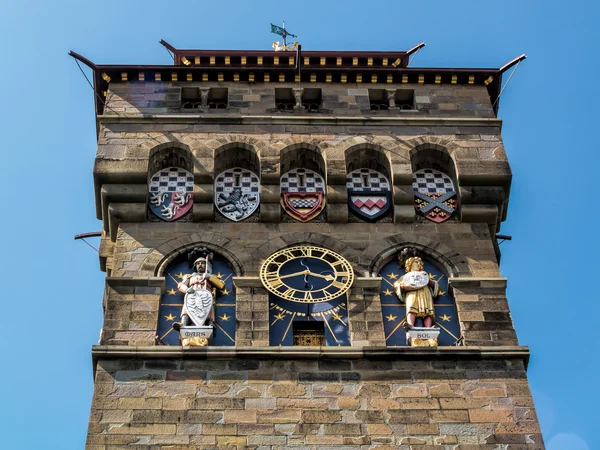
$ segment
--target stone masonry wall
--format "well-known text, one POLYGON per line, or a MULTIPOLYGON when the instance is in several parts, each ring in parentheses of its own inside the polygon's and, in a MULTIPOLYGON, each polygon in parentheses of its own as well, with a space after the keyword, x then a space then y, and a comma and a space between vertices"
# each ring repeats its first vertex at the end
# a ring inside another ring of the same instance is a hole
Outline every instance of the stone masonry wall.
MULTIPOLYGON (((322 114, 330 114, 342 116, 361 114, 367 116, 393 115, 398 116, 413 115, 467 117, 495 117, 486 86, 395 84, 359 84, 337 85, 325 83, 302 83, 301 88, 321 89, 322 97, 322 114), (416 110, 404 111, 396 110, 370 111, 369 91, 373 89, 388 90, 405 89, 414 90, 416 110)), ((275 88, 298 88, 295 83, 219 83, 175 82, 111 82, 106 102, 108 107, 103 114, 166 114, 180 111, 182 88, 228 88, 228 108, 224 110, 208 110, 203 114, 265 114, 290 115, 277 111, 275 101, 275 88)))
POLYGON ((344 449, 348 450, 385 449, 455 450, 544 449, 522 361, 513 360, 480 361, 340 360, 185 360, 99 359, 86 450, 113 450, 127 448, 150 450, 213 449, 344 449))

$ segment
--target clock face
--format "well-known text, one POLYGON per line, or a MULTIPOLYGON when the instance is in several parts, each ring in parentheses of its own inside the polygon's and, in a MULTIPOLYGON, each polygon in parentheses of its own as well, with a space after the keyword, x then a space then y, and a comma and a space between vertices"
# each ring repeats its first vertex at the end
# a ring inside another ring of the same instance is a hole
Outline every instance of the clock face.
POLYGON ((260 271, 260 277, 265 288, 278 297, 286 300, 303 303, 316 303, 328 301, 341 296, 348 291, 353 282, 354 276, 353 269, 349 262, 340 255, 327 249, 311 246, 295 246, 278 251, 265 260, 260 271))

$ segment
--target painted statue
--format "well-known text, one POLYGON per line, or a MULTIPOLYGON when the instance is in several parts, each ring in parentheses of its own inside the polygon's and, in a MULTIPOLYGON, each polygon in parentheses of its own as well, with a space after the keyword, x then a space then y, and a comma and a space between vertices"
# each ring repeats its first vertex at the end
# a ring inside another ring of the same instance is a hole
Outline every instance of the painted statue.
POLYGON ((173 328, 178 332, 182 327, 191 326, 202 326, 209 325, 214 319, 213 299, 216 294, 216 289, 222 289, 224 286, 224 282, 212 274, 212 260, 213 254, 209 252, 206 248, 195 248, 188 255, 189 265, 194 268, 194 273, 184 275, 182 281, 178 283, 178 290, 185 294, 184 303, 181 314, 181 321, 173 324, 173 328))
POLYGON ((424 269, 423 261, 418 255, 416 249, 412 248, 406 248, 400 253, 399 260, 400 266, 404 262, 406 273, 394 283, 394 289, 400 301, 404 302, 406 306, 406 321, 404 326, 407 331, 413 328, 417 318, 422 318, 424 327, 428 328, 432 328, 435 320, 433 299, 440 294, 440 288, 437 282, 430 279, 428 274, 424 269))

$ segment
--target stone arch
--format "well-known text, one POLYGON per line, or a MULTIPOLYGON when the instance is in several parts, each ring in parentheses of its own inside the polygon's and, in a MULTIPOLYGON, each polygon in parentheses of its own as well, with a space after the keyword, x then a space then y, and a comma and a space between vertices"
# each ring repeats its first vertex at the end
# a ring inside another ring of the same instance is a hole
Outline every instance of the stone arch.
POLYGON ((269 142, 260 140, 249 135, 235 134, 224 134, 206 138, 189 138, 186 134, 183 139, 187 138, 193 154, 195 158, 196 169, 195 174, 197 183, 201 182, 212 183, 215 173, 215 154, 218 149, 229 149, 237 147, 253 151, 259 160, 261 166, 263 166, 264 152, 270 148, 269 142))
POLYGON ((234 270, 237 276, 243 275, 251 265, 251 256, 246 250, 220 234, 208 232, 203 232, 202 234, 198 233, 187 236, 171 239, 150 252, 142 264, 141 276, 162 276, 166 268, 179 256, 186 253, 197 246, 204 246, 214 252, 219 254, 229 262, 234 270))
POLYGON ((353 145, 345 149, 344 153, 347 173, 351 172, 357 169, 366 168, 375 170, 385 175, 390 183, 393 183, 392 177, 391 160, 390 162, 389 152, 379 145, 365 142, 353 145))
POLYGON ((152 147, 149 152, 148 173, 148 178, 160 170, 169 167, 176 167, 184 169, 190 172, 193 172, 193 156, 189 146, 180 142, 166 142, 152 147))
POLYGON ((292 169, 301 168, 312 170, 320 174, 327 183, 327 174, 325 154, 317 145, 305 142, 301 142, 295 144, 289 145, 283 148, 280 152, 280 173, 284 174, 292 169))
POLYGON ((280 236, 265 243, 252 252, 252 258, 257 269, 261 266, 263 261, 269 256, 275 252, 283 248, 295 245, 310 244, 320 246, 331 250, 340 254, 350 262, 355 270, 360 269, 360 262, 359 253, 353 248, 341 241, 330 236, 324 234, 309 232, 297 232, 280 236))
POLYGON ((429 258, 431 263, 437 266, 450 277, 465 276, 470 276, 471 272, 466 258, 454 249, 444 244, 427 237, 421 236, 402 234, 390 236, 375 242, 362 252, 360 256, 361 260, 368 264, 368 271, 370 276, 377 276, 381 268, 393 258, 403 248, 407 246, 412 246, 418 249, 425 256, 429 258))
POLYGON ((411 167, 413 173, 418 170, 428 168, 440 171, 450 176, 455 184, 458 180, 458 173, 454 153, 457 147, 452 141, 437 138, 429 136, 425 136, 410 141, 413 145, 409 151, 411 167))
POLYGON ((236 142, 224 144, 215 149, 213 153, 214 161, 214 173, 217 175, 224 171, 235 167, 239 167, 250 170, 260 177, 260 154, 254 145, 244 142, 236 142))

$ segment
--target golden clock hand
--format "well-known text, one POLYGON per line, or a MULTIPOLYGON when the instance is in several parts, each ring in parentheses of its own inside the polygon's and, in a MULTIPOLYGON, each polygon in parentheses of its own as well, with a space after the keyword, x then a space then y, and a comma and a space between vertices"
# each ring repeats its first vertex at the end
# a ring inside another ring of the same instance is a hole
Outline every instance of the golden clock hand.
POLYGON ((310 272, 311 271, 306 271, 306 274, 312 276, 323 278, 329 281, 332 281, 336 278, 332 275, 324 275, 316 273, 310 272))
POLYGON ((279 279, 283 279, 292 277, 300 275, 305 275, 309 273, 310 272, 306 270, 304 271, 298 272, 281 276, 280 275, 279 279))

